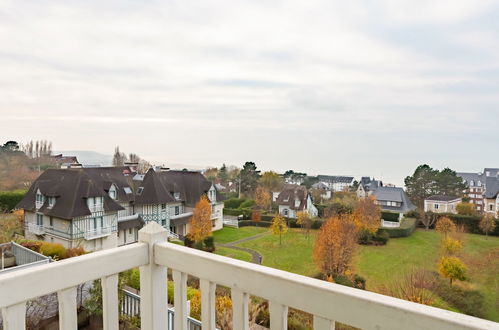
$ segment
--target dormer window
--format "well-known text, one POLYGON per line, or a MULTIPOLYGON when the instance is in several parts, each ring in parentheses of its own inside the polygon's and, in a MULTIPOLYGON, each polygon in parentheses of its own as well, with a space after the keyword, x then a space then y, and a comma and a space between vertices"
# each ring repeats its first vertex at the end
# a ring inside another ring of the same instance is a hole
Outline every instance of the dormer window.
POLYGON ((116 187, 113 183, 113 186, 112 184, 109 190, 109 194, 108 192, 109 197, 113 199, 114 200, 116 199, 117 193, 116 187))
POLYGON ((300 202, 301 203, 299 199, 295 199, 295 206, 296 208, 300 206, 300 202))
POLYGON ((55 197, 48 197, 48 207, 51 208, 54 206, 56 199, 55 197))
POLYGON ((472 179, 470 182, 470 186, 474 186, 474 182, 472 179))
POLYGON ((480 187, 482 186, 481 180, 480 182, 479 180, 477 185, 480 187))
POLYGON ((174 192, 174 196, 175 200, 180 200, 180 193, 178 192, 174 192))
POLYGON ((132 192, 131 188, 129 187, 125 187, 123 188, 126 194, 131 194, 132 192))
POLYGON ((141 195, 143 191, 144 188, 143 187, 139 187, 137 191, 137 195, 141 195))
POLYGON ((41 193, 39 189, 36 194, 36 208, 40 208, 43 205, 44 201, 44 197, 42 193, 41 193))

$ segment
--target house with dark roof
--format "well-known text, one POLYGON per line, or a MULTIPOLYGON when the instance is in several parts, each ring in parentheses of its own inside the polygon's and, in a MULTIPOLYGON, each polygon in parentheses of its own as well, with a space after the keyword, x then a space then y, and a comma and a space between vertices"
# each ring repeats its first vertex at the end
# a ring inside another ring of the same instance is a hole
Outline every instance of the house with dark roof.
POLYGON ((369 196, 378 188, 383 186, 383 182, 378 180, 372 179, 369 177, 362 177, 357 188, 356 194, 357 193, 358 198, 364 198, 369 196))
POLYGON ((451 196, 438 195, 434 195, 429 197, 424 200, 424 211, 426 212, 430 211, 436 213, 457 213, 456 206, 463 200, 459 197, 451 196))
POLYGON ((398 213, 398 225, 400 225, 400 221, 403 217, 405 213, 407 213, 416 209, 416 206, 412 203, 403 189, 399 187, 386 187, 382 186, 373 191, 372 194, 376 199, 377 203, 380 207, 383 212, 398 213))
POLYGON ((497 217, 499 214, 499 177, 488 176, 490 177, 486 177, 485 186, 485 191, 483 195, 484 199, 484 212, 491 213, 497 217))
POLYGON ((353 182, 354 178, 350 176, 324 175, 318 175, 318 182, 323 184, 327 186, 329 190, 333 192, 338 191, 343 191, 351 186, 353 182))
POLYGON ((318 217, 318 209, 314 206, 311 195, 305 186, 291 185, 287 185, 279 194, 276 201, 278 205, 279 213, 286 217, 293 218, 297 217, 296 213, 300 211, 306 212, 312 217, 318 217))
POLYGON ((222 215, 223 203, 215 187, 200 172, 150 170, 144 175, 137 174, 132 166, 114 167, 53 169, 46 170, 32 185, 26 195, 17 206, 25 210, 26 238, 60 243, 69 248, 83 246, 87 251, 92 251, 136 242, 138 238, 138 231, 146 222, 155 221, 170 231, 172 236, 185 235, 188 231, 188 221, 192 214, 192 210, 199 199, 206 194, 212 205, 212 214, 213 230, 220 229, 223 225, 222 215))
MULTIPOLYGON (((467 189, 465 192, 467 196, 473 204, 475 204, 477 211, 481 212, 485 211, 490 212, 490 206, 491 202, 486 200, 485 196, 487 188, 487 178, 499 178, 499 168, 484 168, 483 172, 479 172, 475 173, 471 172, 458 172, 457 175, 462 178, 464 183, 467 185, 467 189)), ((495 189, 492 187, 490 187, 488 196, 495 189)), ((489 186, 494 184, 494 180, 489 181, 489 186)))

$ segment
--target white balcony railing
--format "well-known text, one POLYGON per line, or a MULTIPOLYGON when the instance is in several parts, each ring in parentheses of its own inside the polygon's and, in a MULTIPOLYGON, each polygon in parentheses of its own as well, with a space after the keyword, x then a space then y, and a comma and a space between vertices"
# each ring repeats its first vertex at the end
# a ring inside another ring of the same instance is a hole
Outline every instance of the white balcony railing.
POLYGON ((184 212, 186 213, 181 213, 177 215, 174 215, 170 216, 170 220, 173 220, 186 217, 192 216, 193 212, 184 212))
POLYGON ((44 226, 43 225, 39 225, 35 223, 28 223, 28 230, 32 233, 36 235, 43 235, 45 232, 44 226))
POLYGON ((381 226, 387 228, 395 228, 400 227, 400 222, 390 221, 386 221, 382 219, 381 222, 381 226))
POLYGON ((76 285, 100 277, 102 285, 104 329, 117 330, 119 318, 118 273, 134 267, 140 267, 141 304, 140 308, 141 328, 151 330, 166 329, 168 323, 167 300, 167 267, 171 268, 174 281, 175 329, 187 329, 188 316, 186 295, 188 274, 200 278, 203 329, 215 329, 215 290, 217 283, 232 289, 233 329, 248 329, 248 307, 250 294, 269 300, 270 322, 271 329, 287 329, 288 306, 314 314, 314 329, 333 329, 335 321, 366 329, 499 329, 498 323, 377 294, 220 256, 166 242, 168 232, 156 223, 150 223, 139 232, 139 243, 101 251, 11 273, 0 275, 0 302, 5 330, 24 329, 27 300, 53 292, 58 294, 60 329, 77 329, 76 285))
POLYGON ((103 228, 98 228, 84 232, 84 234, 83 235, 86 240, 90 240, 111 235, 112 231, 112 228, 110 227, 101 227, 103 228))

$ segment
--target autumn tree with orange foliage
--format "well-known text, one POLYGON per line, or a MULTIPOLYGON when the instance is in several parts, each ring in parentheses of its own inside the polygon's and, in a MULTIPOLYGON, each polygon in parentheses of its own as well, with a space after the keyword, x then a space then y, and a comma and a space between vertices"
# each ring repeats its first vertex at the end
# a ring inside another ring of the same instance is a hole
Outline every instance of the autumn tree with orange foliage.
POLYGON ((212 231, 211 210, 211 205, 207 197, 203 196, 197 203, 193 211, 193 215, 189 221, 189 238, 196 242, 202 242, 206 237, 210 236, 212 231))
POLYGON ((343 275, 346 271, 350 269, 352 259, 357 249, 357 242, 358 230, 353 221, 349 219, 350 215, 332 217, 323 224, 317 236, 313 252, 314 260, 317 266, 326 277, 330 280, 337 275, 343 275))
POLYGON ((255 203, 260 210, 267 210, 270 208, 271 202, 271 196, 268 190, 262 186, 258 186, 255 193, 255 203))
POLYGON ((381 216, 381 212, 380 207, 376 204, 376 200, 374 196, 368 196, 370 197, 360 199, 357 204, 352 213, 351 219, 352 219, 358 230, 366 230, 372 234, 376 233, 380 226, 381 216))
POLYGON ((447 239, 447 235, 452 232, 456 231, 456 226, 454 222, 449 218, 444 216, 439 218, 435 226, 436 231, 437 231, 443 234, 445 239, 446 237, 447 239))

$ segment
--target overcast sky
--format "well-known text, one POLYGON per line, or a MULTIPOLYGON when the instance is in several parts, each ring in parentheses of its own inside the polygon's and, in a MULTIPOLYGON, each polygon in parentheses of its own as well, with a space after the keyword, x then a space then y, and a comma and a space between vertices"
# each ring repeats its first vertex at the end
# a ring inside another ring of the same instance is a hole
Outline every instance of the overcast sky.
POLYGON ((92 150, 109 154, 117 144, 126 152, 134 152, 153 162, 199 165, 243 164, 247 160, 255 161, 259 168, 281 171, 292 169, 313 174, 334 174, 369 175, 399 184, 418 164, 427 163, 438 168, 448 166, 457 170, 478 171, 487 166, 499 166, 499 6, 497 1, 384 0, 380 1, 272 1, 266 0, 236 1, 96 1, 10 1, 0 0, 0 140, 14 139, 23 142, 33 139, 51 139, 56 150, 92 150))

